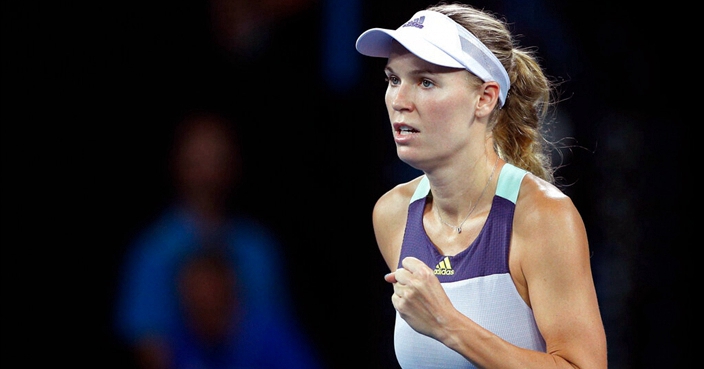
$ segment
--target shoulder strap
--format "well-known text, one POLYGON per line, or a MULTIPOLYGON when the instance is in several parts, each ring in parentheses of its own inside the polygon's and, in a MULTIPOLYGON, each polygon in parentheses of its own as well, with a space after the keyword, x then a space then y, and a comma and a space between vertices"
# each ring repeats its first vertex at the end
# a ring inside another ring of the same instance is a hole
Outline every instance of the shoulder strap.
POLYGON ((423 175, 410 201, 410 203, 412 203, 418 199, 426 197, 429 193, 430 190, 429 183, 427 176, 423 175))
POLYGON ((517 199, 521 183, 523 178, 527 173, 527 171, 519 168, 507 162, 503 167, 499 176, 496 192, 496 195, 504 198, 514 203, 515 204, 517 199))

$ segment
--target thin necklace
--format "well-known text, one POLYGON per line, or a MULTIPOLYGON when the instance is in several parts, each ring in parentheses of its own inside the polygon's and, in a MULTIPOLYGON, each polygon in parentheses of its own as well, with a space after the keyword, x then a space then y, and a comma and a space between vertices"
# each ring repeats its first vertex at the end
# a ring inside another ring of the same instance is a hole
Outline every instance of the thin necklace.
POLYGON ((442 223, 456 230, 459 235, 462 231, 462 227, 465 222, 473 212, 476 208, 480 200, 484 194, 492 180, 496 168, 498 163, 498 155, 492 170, 492 171, 486 184, 482 191, 469 212, 462 222, 461 222, 459 226, 455 226, 448 223, 444 221, 442 217, 438 206, 436 209, 438 216, 442 223))

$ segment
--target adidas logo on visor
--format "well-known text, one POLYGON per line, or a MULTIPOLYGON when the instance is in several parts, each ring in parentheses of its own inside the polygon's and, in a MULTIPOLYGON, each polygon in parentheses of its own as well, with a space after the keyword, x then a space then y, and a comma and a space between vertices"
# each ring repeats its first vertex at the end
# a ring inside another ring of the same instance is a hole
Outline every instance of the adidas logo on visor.
POLYGON ((421 29, 424 27, 423 24, 426 16, 422 16, 418 18, 415 18, 409 21, 402 25, 402 27, 415 27, 421 29))

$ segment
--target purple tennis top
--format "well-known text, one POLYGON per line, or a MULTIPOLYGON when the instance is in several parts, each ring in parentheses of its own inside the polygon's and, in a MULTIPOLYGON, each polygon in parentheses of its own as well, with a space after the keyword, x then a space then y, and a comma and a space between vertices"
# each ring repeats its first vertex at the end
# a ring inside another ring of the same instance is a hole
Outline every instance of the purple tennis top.
MULTIPOLYGON (((465 315, 483 327, 514 345, 533 350, 545 351, 545 342, 537 327, 531 308, 524 302, 516 289, 509 272, 508 260, 515 206, 522 180, 527 172, 507 163, 502 167, 488 217, 477 238, 463 251, 455 255, 442 255, 432 242, 423 228, 423 213, 430 190, 427 178, 423 176, 409 204, 407 222, 400 255, 399 268, 404 257, 414 256, 433 269, 454 306, 465 315)), ((396 313, 394 343, 397 360, 403 369, 426 368, 476 368, 471 362, 438 341, 415 331, 396 313)))

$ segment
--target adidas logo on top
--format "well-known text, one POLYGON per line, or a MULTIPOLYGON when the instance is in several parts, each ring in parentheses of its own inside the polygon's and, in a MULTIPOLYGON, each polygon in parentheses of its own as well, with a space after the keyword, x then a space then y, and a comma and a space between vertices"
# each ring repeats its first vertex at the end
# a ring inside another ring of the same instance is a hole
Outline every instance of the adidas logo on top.
POLYGON ((436 265, 434 270, 434 274, 437 275, 454 275, 454 271, 451 266, 449 257, 446 257, 436 265))
POLYGON ((425 17, 426 16, 421 16, 421 17, 413 19, 405 23, 402 27, 415 27, 421 29, 424 27, 423 25, 425 17))

